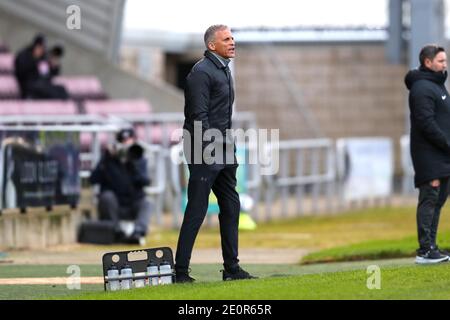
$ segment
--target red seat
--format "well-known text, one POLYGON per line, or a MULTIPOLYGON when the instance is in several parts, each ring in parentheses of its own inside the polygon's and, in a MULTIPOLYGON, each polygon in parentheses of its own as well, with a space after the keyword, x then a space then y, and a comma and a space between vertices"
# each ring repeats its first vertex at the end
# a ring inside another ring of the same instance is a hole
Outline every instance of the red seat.
MULTIPOLYGON (((182 128, 182 124, 172 123, 168 124, 165 132, 161 124, 154 123, 149 128, 148 134, 144 125, 145 121, 140 122, 138 117, 136 115, 151 115, 151 105, 145 100, 107 100, 105 101, 85 101, 84 106, 86 114, 105 115, 110 115, 119 117, 123 116, 124 120, 133 122, 138 140, 159 144, 166 142, 170 144, 177 143, 181 139, 178 137, 172 137, 173 132, 178 129, 182 128), (132 121, 131 119, 125 116, 134 116, 132 121)), ((83 138, 85 142, 89 142, 89 138, 83 138)))
POLYGON ((150 104, 144 100, 107 100, 103 101, 85 101, 84 107, 86 114, 109 115, 118 115, 116 116, 131 114, 150 114, 152 109, 150 104))
POLYGON ((90 76, 61 76, 53 79, 53 83, 55 84, 64 86, 69 94, 73 99, 83 100, 90 99, 103 99, 107 97, 100 82, 98 78, 90 76))
MULTIPOLYGON (((87 114, 111 116, 117 116, 135 114, 139 114, 146 115, 151 114, 151 105, 147 101, 140 99, 136 100, 113 100, 95 101, 89 100, 84 102, 84 109, 87 114)), ((92 139, 92 135, 89 133, 81 133, 81 143, 84 148, 87 148, 91 143, 92 139)), ((108 134, 99 134, 99 139, 102 146, 106 145, 108 138, 108 134)))
POLYGON ((6 53, 10 52, 9 48, 4 44, 5 43, 0 42, 0 53, 6 53))
POLYGON ((0 53, 0 74, 13 74, 14 72, 14 56, 13 54, 5 53, 0 53))
POLYGON ((164 130, 162 125, 156 124, 150 126, 149 131, 150 135, 149 136, 146 129, 144 125, 139 124, 135 126, 136 134, 139 140, 153 143, 154 144, 160 144, 167 143, 170 145, 177 143, 181 140, 182 135, 182 131, 179 131, 179 129, 182 129, 182 125, 178 125, 173 123, 167 125, 166 129, 164 130), (151 137, 149 142, 147 137, 151 137))
POLYGON ((71 115, 78 114, 78 110, 76 104, 71 101, 24 101, 6 100, 4 101, 0 101, 0 115, 71 115))
POLYGON ((0 99, 19 99, 20 97, 20 91, 16 80, 14 76, 6 75, 0 75, 0 99))
MULTIPOLYGON (((81 132, 80 134, 80 138, 81 150, 83 151, 87 151, 91 149, 91 145, 93 141, 93 133, 87 132, 81 132)), ((101 148, 105 148, 108 144, 110 141, 110 134, 109 134, 105 132, 101 132, 99 133, 98 134, 98 140, 100 144, 101 148)))

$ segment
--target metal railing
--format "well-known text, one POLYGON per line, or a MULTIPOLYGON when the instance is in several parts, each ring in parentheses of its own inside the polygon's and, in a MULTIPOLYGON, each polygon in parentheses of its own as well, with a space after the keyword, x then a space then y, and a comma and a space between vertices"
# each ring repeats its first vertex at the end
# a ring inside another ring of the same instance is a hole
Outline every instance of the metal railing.
POLYGON ((148 166, 148 171, 151 181, 151 185, 145 188, 146 195, 153 199, 154 208, 153 212, 156 220, 157 225, 162 225, 163 201, 167 186, 165 154, 164 150, 161 146, 157 145, 152 145, 140 142, 140 145, 144 148, 145 152, 145 156, 147 160, 148 166))
MULTIPOLYGON (((111 133, 112 132, 117 132, 120 128, 113 124, 103 123, 105 124, 67 124, 41 125, 30 122, 27 125, 21 124, 8 125, 9 119, 0 119, 4 123, 0 123, 0 131, 15 132, 72 132, 76 133, 87 132, 92 133, 96 137, 101 132, 111 133)), ((95 161, 100 158, 100 144, 98 143, 98 139, 94 138, 91 145, 92 155, 92 160, 95 161)), ((3 180, 4 172, 4 166, 0 165, 0 176, 3 180)), ((83 171, 80 171, 80 177, 82 178, 84 174, 83 171)), ((4 190, 3 189, 2 185, 0 185, 0 191, 4 190)), ((81 153, 80 155, 80 161, 82 158, 81 153)))
MULTIPOLYGON (((187 165, 183 149, 183 143, 181 143, 172 146, 170 150, 171 159, 170 166, 170 189, 167 191, 172 193, 173 200, 171 203, 170 210, 173 214, 173 225, 175 228, 180 226, 183 214, 181 211, 182 207, 182 197, 187 188, 187 165)), ((255 165, 244 163, 240 163, 240 166, 245 166, 246 180, 242 184, 253 201, 257 203, 260 199, 260 192, 262 180, 259 174, 259 169, 257 164, 255 165)), ((243 150, 246 158, 250 158, 249 152, 257 152, 256 146, 246 148, 245 145, 237 143, 237 150, 243 150)), ((252 214, 254 215, 257 211, 257 206, 254 206, 252 214)), ((207 214, 207 222, 210 223, 209 216, 207 214)))
POLYGON ((329 139, 316 139, 314 140, 303 140, 281 141, 279 144, 279 173, 272 176, 265 176, 264 181, 266 186, 265 199, 266 209, 265 220, 271 220, 275 216, 288 217, 290 211, 293 211, 299 216, 303 214, 305 210, 304 200, 307 193, 311 195, 311 207, 312 212, 318 212, 319 208, 320 199, 324 190, 326 210, 332 210, 333 194, 333 184, 335 180, 335 155, 333 141, 329 139), (296 208, 292 210, 288 208, 292 193, 296 202, 296 208), (282 202, 278 212, 274 212, 277 194, 282 202))
MULTIPOLYGON (((174 129, 182 129, 185 116, 181 113, 160 113, 148 115, 129 115, 113 116, 91 115, 9 115, 0 117, 0 127, 4 130, 73 131, 90 135, 89 143, 80 153, 80 159, 83 168, 80 172, 81 179, 88 179, 92 171, 100 159, 102 146, 106 135, 106 143, 114 143, 114 133, 124 128, 143 126, 145 131, 144 140, 140 142, 146 151, 146 155, 149 159, 149 171, 152 178, 152 185, 146 189, 147 195, 152 198, 155 206, 154 211, 157 225, 162 225, 162 213, 164 209, 164 199, 170 197, 166 181, 171 181, 172 175, 167 168, 171 168, 170 148, 180 136, 172 136, 174 129), (152 133, 156 129, 160 132, 158 145, 153 144, 152 133)), ((257 127, 255 117, 251 112, 235 113, 234 120, 235 127, 248 129, 257 127)), ((258 182, 257 174, 251 185, 256 186, 258 182)), ((98 193, 98 188, 94 188, 94 194, 98 193)), ((173 203, 172 199, 169 199, 169 205, 173 203)))
MULTIPOLYGON (((267 149, 266 154, 279 152, 279 172, 272 176, 263 176, 259 174, 260 169, 258 164, 240 164, 247 166, 246 175, 247 173, 246 189, 256 204, 251 213, 256 220, 271 220, 277 217, 288 217, 288 204, 294 196, 297 206, 293 211, 299 216, 305 212, 305 199, 309 194, 313 212, 318 212, 322 201, 325 205, 325 209, 331 211, 333 207, 335 172, 335 155, 333 141, 328 139, 318 139, 316 140, 305 140, 283 141, 278 144, 270 144, 258 146, 254 144, 238 145, 238 149, 243 147, 249 157, 249 153, 257 153, 259 148, 267 149), (265 214, 264 218, 258 205, 263 195, 265 196, 265 214), (282 206, 277 206, 278 195, 282 206)), ((173 224, 175 228, 179 226, 183 215, 181 211, 182 195, 187 183, 185 174, 186 164, 183 154, 183 147, 181 143, 171 147, 172 162, 170 167, 171 177, 171 186, 170 190, 173 194, 173 201, 170 210, 173 214, 173 224)))
MULTIPOLYGON (((91 134, 92 138, 89 146, 80 154, 80 159, 88 164, 80 174, 82 178, 88 178, 91 171, 100 160, 102 143, 100 136, 105 133, 113 141, 115 132, 122 128, 142 125, 148 134, 141 144, 145 150, 149 165, 149 171, 153 184, 146 189, 146 193, 153 201, 155 222, 159 225, 163 224, 163 212, 170 211, 173 227, 179 227, 183 214, 181 210, 182 184, 185 177, 180 160, 173 162, 172 155, 177 154, 182 155, 182 145, 171 137, 174 127, 181 128, 184 117, 179 113, 147 115, 143 116, 135 116, 111 117, 84 115, 56 116, 5 116, 0 119, 0 130, 72 131, 91 134), (155 126, 162 133, 158 145, 153 144, 152 135, 155 126)), ((261 176, 261 164, 248 164, 246 185, 249 194, 257 204, 251 213, 255 220, 270 220, 303 215, 308 212, 314 214, 322 211, 333 212, 339 207, 334 204, 339 194, 338 187, 339 159, 342 163, 342 154, 331 139, 302 140, 282 141, 277 144, 267 145, 246 144, 247 153, 256 153, 262 148, 268 154, 274 152, 278 154, 279 171, 272 175, 261 176)), ((246 129, 257 128, 255 117, 252 113, 237 113, 234 123, 236 127, 246 129)), ((402 165, 406 178, 410 179, 412 175, 410 160, 402 158, 402 165)), ((401 139, 402 155, 409 155, 407 136, 401 139)), ((404 186, 410 183, 404 182, 404 186)))
POLYGON ((405 196, 413 194, 417 192, 414 186, 414 174, 415 174, 412 162, 410 151, 410 139, 409 135, 405 135, 400 138, 401 161, 402 175, 402 195, 405 196))

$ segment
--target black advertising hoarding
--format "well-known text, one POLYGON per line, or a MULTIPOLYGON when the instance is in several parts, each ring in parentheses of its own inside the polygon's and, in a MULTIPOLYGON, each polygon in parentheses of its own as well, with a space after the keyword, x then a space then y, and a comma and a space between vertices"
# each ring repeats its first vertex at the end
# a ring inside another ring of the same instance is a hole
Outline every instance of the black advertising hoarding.
POLYGON ((1 152, 1 209, 18 208, 24 209, 28 207, 50 207, 56 205, 67 205, 76 206, 79 199, 81 186, 79 175, 80 168, 79 151, 79 134, 75 132, 31 131, 0 131, 0 135, 2 143, 1 152))

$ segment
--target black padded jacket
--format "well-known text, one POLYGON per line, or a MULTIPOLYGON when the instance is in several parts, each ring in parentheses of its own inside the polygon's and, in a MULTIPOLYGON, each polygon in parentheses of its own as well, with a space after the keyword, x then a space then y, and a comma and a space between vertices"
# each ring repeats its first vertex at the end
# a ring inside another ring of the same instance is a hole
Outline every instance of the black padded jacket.
POLYGON ((415 186, 418 187, 433 180, 450 176, 450 96, 445 86, 445 82, 447 78, 447 72, 434 72, 425 68, 410 71, 405 78, 405 83, 410 92, 409 97, 410 117, 411 121, 410 144, 411 155, 415 172, 415 186))
POLYGON ((188 130, 192 136, 194 132, 194 121, 201 121, 203 133, 208 129, 218 129, 224 136, 227 129, 231 129, 232 110, 234 101, 234 95, 233 80, 229 68, 224 66, 211 52, 206 51, 203 59, 196 63, 187 77, 185 91, 185 106, 184 110, 185 118, 184 129, 188 130))

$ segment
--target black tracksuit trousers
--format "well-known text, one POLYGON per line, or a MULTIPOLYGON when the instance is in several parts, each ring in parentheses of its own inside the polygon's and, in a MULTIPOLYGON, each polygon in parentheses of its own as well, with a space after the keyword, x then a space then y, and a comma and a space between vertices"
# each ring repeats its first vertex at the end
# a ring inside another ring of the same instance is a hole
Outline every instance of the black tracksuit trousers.
POLYGON ((192 252, 195 240, 206 215, 208 207, 208 202, 211 189, 217 197, 220 210, 219 217, 221 241, 223 259, 225 269, 230 269, 235 267, 239 264, 238 255, 238 230, 240 210, 240 202, 236 187, 237 182, 236 177, 237 164, 221 165, 189 164, 190 176, 188 186, 188 201, 178 241, 176 256, 176 264, 175 268, 177 272, 188 272, 192 252))
POLYGON ((436 239, 441 209, 447 200, 448 193, 449 177, 439 179, 441 185, 438 187, 432 187, 430 182, 424 184, 419 187, 419 198, 417 210, 417 216, 418 238, 421 251, 428 251, 432 247, 436 247, 436 239))

